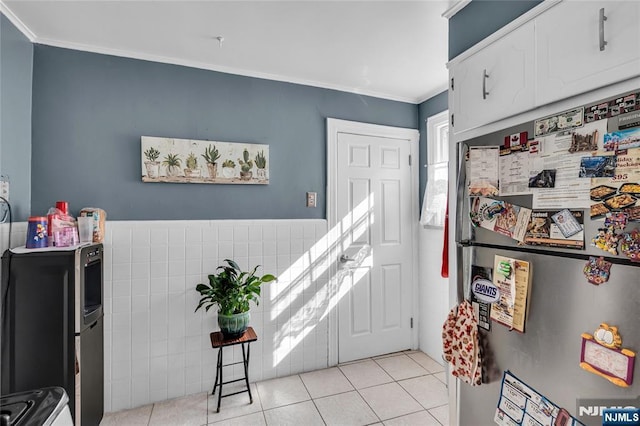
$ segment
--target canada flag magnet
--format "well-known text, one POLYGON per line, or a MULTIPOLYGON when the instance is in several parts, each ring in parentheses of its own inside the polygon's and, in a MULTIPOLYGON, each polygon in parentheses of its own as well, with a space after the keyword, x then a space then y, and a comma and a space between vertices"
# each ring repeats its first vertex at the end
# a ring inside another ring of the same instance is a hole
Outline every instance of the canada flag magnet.
POLYGON ((513 151, 516 150, 525 149, 526 147, 528 136, 528 132, 522 132, 514 134, 507 136, 505 136, 504 141, 504 147, 509 148, 513 151))

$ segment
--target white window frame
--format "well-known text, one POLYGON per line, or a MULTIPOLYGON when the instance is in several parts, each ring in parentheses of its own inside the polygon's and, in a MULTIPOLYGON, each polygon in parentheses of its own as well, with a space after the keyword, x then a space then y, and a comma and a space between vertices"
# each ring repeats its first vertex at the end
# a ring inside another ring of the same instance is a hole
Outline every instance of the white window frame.
POLYGON ((441 134, 443 128, 446 127, 448 134, 449 122, 449 111, 447 110, 427 118, 427 165, 448 161, 449 155, 449 136, 448 138, 445 146, 440 139, 441 134), (432 158, 436 155, 432 147, 440 148, 440 155, 436 158, 432 158))
MULTIPOLYGON (((444 225, 444 221, 446 205, 446 198, 442 201, 442 195, 438 195, 438 207, 433 207, 434 195, 441 193, 441 188, 435 186, 433 179, 429 179, 430 175, 435 172, 437 168, 447 167, 449 156, 449 111, 446 110, 442 112, 429 117, 426 124, 427 132, 427 179, 423 201, 421 220, 421 224, 426 227, 433 227, 442 228, 444 225), (447 141, 442 141, 443 131, 446 127, 447 141)), ((445 172, 447 182, 445 186, 448 187, 448 172, 445 172)))

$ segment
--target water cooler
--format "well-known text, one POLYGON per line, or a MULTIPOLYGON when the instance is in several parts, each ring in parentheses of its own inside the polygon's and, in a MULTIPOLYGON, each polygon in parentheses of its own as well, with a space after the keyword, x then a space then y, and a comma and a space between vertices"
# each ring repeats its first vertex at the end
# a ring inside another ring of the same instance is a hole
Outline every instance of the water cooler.
POLYGON ((103 297, 103 244, 91 244, 69 249, 14 249, 6 251, 2 257, 2 344, 1 383, 2 395, 38 390, 51 387, 62 387, 68 396, 70 411, 76 426, 99 425, 103 415, 104 388, 103 297))

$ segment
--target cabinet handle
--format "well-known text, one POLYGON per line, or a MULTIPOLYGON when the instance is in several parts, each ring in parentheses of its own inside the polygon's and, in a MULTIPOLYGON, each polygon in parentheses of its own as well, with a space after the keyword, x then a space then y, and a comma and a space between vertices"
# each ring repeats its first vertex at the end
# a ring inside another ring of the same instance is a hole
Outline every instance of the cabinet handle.
POLYGON ((605 51, 605 46, 609 43, 605 40, 604 27, 604 22, 608 19, 605 15, 604 7, 599 10, 599 43, 600 51, 605 51))
POLYGON ((486 81, 489 76, 487 73, 486 69, 484 69, 483 74, 483 81, 482 85, 483 95, 483 99, 486 99, 487 95, 489 95, 489 92, 487 92, 486 87, 486 81))

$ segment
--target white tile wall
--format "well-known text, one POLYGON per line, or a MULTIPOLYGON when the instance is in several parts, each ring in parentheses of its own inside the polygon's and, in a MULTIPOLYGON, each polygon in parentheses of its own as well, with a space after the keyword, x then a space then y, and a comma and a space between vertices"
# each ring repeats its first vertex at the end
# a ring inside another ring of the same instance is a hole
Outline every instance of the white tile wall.
MULTIPOLYGON (((322 311, 328 304, 327 242, 327 223, 323 220, 275 220, 241 221, 222 221, 107 221, 105 245, 105 412, 117 411, 171 398, 211 390, 215 376, 216 352, 210 346, 209 333, 218 329, 214 310, 193 312, 199 299, 194 285, 205 280, 225 258, 233 258, 244 268, 262 265, 259 273, 273 273, 279 277, 278 282, 264 285, 260 306, 253 306, 251 323, 260 339, 251 345, 250 380, 256 381, 328 367, 327 317, 322 311)), ((241 378, 241 365, 225 371, 225 379, 241 378)), ((241 360, 241 350, 233 351, 234 362, 241 360)), ((229 362, 232 352, 227 349, 224 354, 229 362)), ((26 224, 22 231, 24 240, 26 224)))
MULTIPOLYGON (((10 247, 24 246, 26 244, 26 240, 27 222, 16 222, 18 223, 13 223, 11 233, 11 242, 10 247)), ((4 223, 0 225, 0 248, 2 254, 9 248, 8 243, 9 223, 4 223)))
MULTIPOLYGON (((251 345, 250 379, 256 381, 328 367, 328 332, 326 310, 329 306, 327 242, 327 224, 325 220, 276 220, 228 221, 108 221, 106 227, 104 276, 105 340, 105 412, 117 411, 171 398, 211 390, 215 375, 215 351, 210 347, 209 333, 218 329, 214 310, 193 312, 199 298, 194 285, 205 280, 225 258, 233 258, 244 268, 261 265, 260 273, 273 273, 279 277, 278 282, 264 285, 260 306, 253 306, 251 323, 260 339, 251 345)), ((25 245, 27 222, 13 223, 10 247, 25 245)), ((8 224, 0 224, 0 250, 7 249, 8 224)), ((242 377, 241 365, 225 371, 225 380, 242 377)), ((233 353, 234 361, 241 361, 241 350, 237 348, 233 353)))

